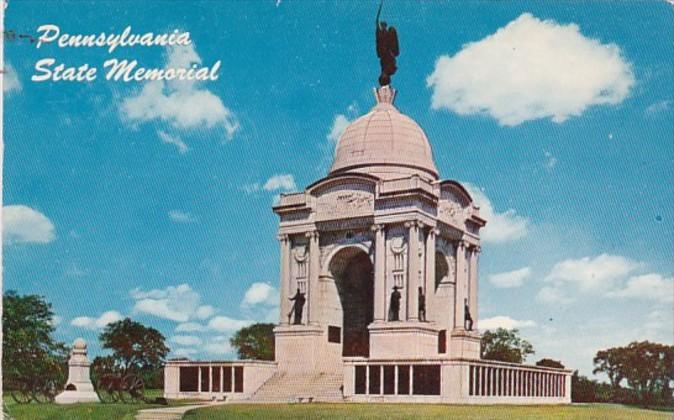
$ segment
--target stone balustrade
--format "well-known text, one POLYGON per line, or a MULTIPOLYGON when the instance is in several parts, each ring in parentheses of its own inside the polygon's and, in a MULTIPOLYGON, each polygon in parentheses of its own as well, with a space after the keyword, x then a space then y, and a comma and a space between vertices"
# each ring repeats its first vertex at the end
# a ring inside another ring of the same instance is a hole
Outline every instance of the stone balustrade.
POLYGON ((345 359, 344 378, 344 395, 347 400, 359 402, 425 402, 471 404, 562 404, 570 402, 570 391, 571 371, 567 370, 483 360, 454 359, 376 360, 361 358, 345 359))

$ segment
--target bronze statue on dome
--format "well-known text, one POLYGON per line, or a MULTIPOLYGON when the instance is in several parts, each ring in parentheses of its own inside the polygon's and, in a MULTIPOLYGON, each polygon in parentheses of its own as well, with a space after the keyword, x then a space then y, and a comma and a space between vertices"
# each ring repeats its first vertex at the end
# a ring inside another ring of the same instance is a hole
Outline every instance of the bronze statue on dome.
POLYGON ((376 18, 376 47, 377 55, 380 59, 381 73, 379 77, 379 85, 384 86, 390 85, 391 77, 397 71, 396 58, 399 54, 399 47, 396 29, 392 26, 388 27, 386 22, 382 21, 380 23, 379 18, 383 4, 383 0, 379 7, 376 18))

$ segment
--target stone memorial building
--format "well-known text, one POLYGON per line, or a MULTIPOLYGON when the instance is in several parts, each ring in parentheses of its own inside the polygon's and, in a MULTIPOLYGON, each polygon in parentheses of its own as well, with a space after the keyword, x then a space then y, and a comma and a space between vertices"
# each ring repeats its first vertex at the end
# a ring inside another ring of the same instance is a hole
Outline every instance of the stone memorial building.
POLYGON ((347 127, 338 142, 330 173, 301 192, 283 195, 273 209, 280 218, 278 241, 280 245, 280 321, 275 330, 275 362, 246 361, 216 362, 173 360, 165 368, 165 396, 169 398, 225 398, 269 402, 308 401, 371 401, 534 404, 570 402, 570 371, 565 370, 481 360, 478 327, 478 263, 480 252, 480 230, 486 223, 466 189, 458 182, 440 178, 426 134, 418 124, 395 107, 396 90, 386 84, 374 90, 375 106, 347 127))

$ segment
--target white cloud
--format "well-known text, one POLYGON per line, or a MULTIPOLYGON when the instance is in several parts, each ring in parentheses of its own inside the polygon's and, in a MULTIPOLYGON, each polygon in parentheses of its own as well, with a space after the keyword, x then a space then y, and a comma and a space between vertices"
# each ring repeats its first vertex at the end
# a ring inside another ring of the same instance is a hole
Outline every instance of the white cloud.
POLYGON ((554 265, 549 273, 543 280, 560 287, 569 284, 576 286, 580 291, 587 292, 592 291, 607 290, 611 288, 620 280, 639 267, 639 263, 621 256, 603 254, 596 257, 585 257, 578 259, 568 259, 554 265))
POLYGON ((645 109, 645 113, 648 115, 652 115, 660 113, 670 109, 672 102, 671 100, 661 100, 663 101, 656 102, 650 105, 645 109))
POLYGON ((203 325, 198 323, 190 322, 186 322, 184 323, 178 324, 175 329, 176 332, 201 332, 206 331, 207 327, 203 325))
POLYGON ((54 240, 56 238, 54 224, 43 214, 29 207, 22 205, 8 205, 3 208, 2 222, 3 224, 3 241, 9 245, 23 243, 36 243, 45 244, 54 240))
POLYGON ((611 291, 607 294, 612 297, 623 298, 630 298, 666 302, 674 302, 674 278, 665 278, 661 275, 656 273, 647 274, 631 277, 627 282, 625 286, 617 290, 611 291))
POLYGON ((208 341, 203 347, 204 351, 211 354, 220 355, 229 354, 233 352, 233 349, 229 342, 229 338, 225 336, 217 336, 208 341))
POLYGON ((563 25, 551 20, 543 21, 526 12, 494 33, 479 41, 466 44, 454 57, 443 55, 437 59, 434 71, 427 79, 427 84, 432 90, 432 109, 446 108, 460 115, 485 114, 492 116, 502 125, 513 126, 529 120, 550 118, 559 124, 572 116, 579 116, 591 105, 618 104, 626 98, 635 81, 631 66, 624 58, 619 47, 614 44, 603 44, 599 41, 582 35, 578 26, 574 24, 563 25))
POLYGON ((196 222, 196 218, 189 213, 181 210, 170 210, 168 213, 170 220, 176 223, 191 223, 196 222))
POLYGON ((273 306, 278 305, 278 292, 274 287, 267 283, 256 282, 252 284, 246 292, 241 303, 241 307, 251 307, 257 305, 273 306))
POLYGON ((196 317, 199 319, 204 320, 209 318, 214 315, 216 311, 214 307, 210 305, 201 305, 203 306, 198 307, 195 313, 196 317))
POLYGON ((71 320, 71 325, 77 327, 93 330, 97 330, 103 328, 109 324, 123 319, 122 315, 116 311, 106 311, 97 318, 90 317, 84 316, 77 317, 71 320))
POLYGON ((275 191, 279 190, 288 192, 297 190, 293 175, 289 174, 278 174, 280 175, 275 175, 269 178, 263 186, 262 188, 266 191, 275 191))
POLYGON ((197 346, 202 344, 204 342, 199 337, 186 335, 177 335, 170 338, 170 341, 183 346, 197 346))
POLYGON ((344 131, 351 122, 345 115, 341 114, 337 114, 334 119, 330 132, 327 134, 326 138, 335 144, 339 139, 344 131))
POLYGON ((180 154, 184 154, 189 151, 189 147, 187 145, 179 136, 175 136, 167 133, 161 130, 158 130, 157 133, 160 139, 163 143, 175 146, 180 154))
POLYGON ((501 213, 496 212, 491 202, 481 189, 469 183, 462 183, 472 197, 475 203, 480 209, 480 216, 486 220, 487 224, 480 232, 481 238, 484 242, 499 243, 507 242, 519 239, 527 235, 529 220, 525 217, 518 215, 513 208, 501 213))
MULTIPOLYGON (((204 127, 211 128, 218 126, 224 128, 227 138, 231 139, 239 127, 239 123, 230 109, 226 107, 218 96, 206 89, 200 89, 196 81, 154 81, 146 83, 138 95, 125 99, 121 105, 121 113, 132 122, 145 122, 155 120, 162 120, 179 129, 191 129, 204 127)), ((168 48, 166 67, 188 67, 192 64, 201 64, 201 59, 194 49, 193 45, 168 48)))
POLYGON ((61 316, 55 315, 54 315, 51 320, 50 324, 52 327, 56 327, 62 323, 63 319, 61 316))
POLYGON ((571 300, 560 288, 556 287, 550 287, 546 286, 541 288, 537 294, 537 299, 543 303, 556 304, 565 304, 571 302, 571 300))
POLYGON ((483 320, 479 320, 478 326, 480 330, 494 330, 499 328, 503 328, 509 330, 522 328, 535 327, 536 323, 531 320, 516 320, 508 316, 497 316, 489 318, 483 320))
POLYGON ((177 286, 169 286, 164 289, 154 289, 146 292, 139 289, 135 289, 130 292, 131 297, 136 301, 133 310, 134 313, 146 313, 161 318, 183 323, 196 318, 202 319, 211 315, 215 312, 213 308, 207 305, 200 305, 200 295, 196 292, 187 284, 182 284, 177 286))
POLYGON ((238 320, 230 318, 226 316, 217 316, 208 321, 208 328, 212 330, 221 332, 225 332, 236 331, 255 322, 251 320, 238 320))
POLYGON ((13 92, 17 92, 21 90, 22 86, 17 73, 15 69, 9 62, 5 62, 5 65, 3 77, 3 91, 5 94, 9 94, 13 92))
POLYGON ((514 288, 522 286, 525 279, 529 278, 531 274, 531 267, 523 267, 523 268, 507 272, 500 273, 492 275, 488 278, 489 282, 496 287, 501 288, 514 288))
POLYGON ((556 166, 557 162, 557 158, 547 151, 544 152, 545 158, 545 167, 549 170, 553 169, 556 166))
POLYGON ((177 356, 185 357, 189 357, 199 352, 197 351, 199 350, 192 348, 179 348, 174 350, 171 352, 177 356))

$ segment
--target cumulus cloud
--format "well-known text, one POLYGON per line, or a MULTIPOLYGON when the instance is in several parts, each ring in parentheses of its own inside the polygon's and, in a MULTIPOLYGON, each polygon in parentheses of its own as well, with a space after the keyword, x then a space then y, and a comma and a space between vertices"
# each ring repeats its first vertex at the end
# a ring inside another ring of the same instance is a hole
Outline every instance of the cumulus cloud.
POLYGON ((653 103, 646 108, 644 112, 648 115, 651 116, 668 110, 671 108, 672 102, 671 100, 664 100, 653 103))
POLYGON ((55 240, 55 228, 52 222, 43 214, 38 211, 24 205, 9 205, 3 207, 2 223, 3 223, 3 242, 8 245, 26 243, 34 243, 45 244, 55 240))
POLYGON ((478 326, 480 330, 494 330, 499 328, 503 328, 509 330, 522 328, 535 327, 536 323, 531 320, 517 320, 512 318, 508 316, 494 316, 496 317, 487 318, 483 320, 479 320, 478 326))
POLYGON ((187 284, 183 284, 176 286, 169 286, 164 289, 155 289, 148 291, 143 291, 138 288, 130 291, 130 295, 135 301, 133 309, 133 313, 146 313, 157 317, 179 322, 184 323, 191 319, 204 319, 213 315, 215 311, 213 307, 200 304, 201 300, 200 295, 196 292, 187 284))
POLYGON ((278 304, 278 292, 274 287, 267 283, 256 282, 252 284, 246 292, 241 303, 241 307, 250 307, 258 305, 274 306, 278 304))
POLYGON ((427 77, 427 84, 432 90, 432 109, 447 109, 460 115, 485 114, 495 118, 501 125, 514 126, 526 121, 544 118, 560 123, 572 116, 580 116, 589 106, 607 104, 618 104, 626 98, 635 82, 630 63, 626 61, 619 47, 613 43, 603 44, 598 40, 585 37, 576 24, 560 24, 551 20, 541 20, 526 12, 484 39, 464 45, 461 51, 453 56, 443 55, 437 59, 433 73, 427 77))
MULTIPOLYGON (((267 179, 264 183, 258 182, 244 185, 241 189, 248 194, 255 193, 262 191, 269 192, 292 192, 297 191, 297 186, 295 182, 293 174, 276 174, 267 179)), ((277 195, 274 200, 276 200, 281 196, 277 195)))
POLYGON ((178 332, 202 332, 207 330, 206 326, 203 325, 198 323, 192 322, 184 322, 186 323, 181 323, 176 326, 175 331, 178 332))
POLYGON ((549 273, 544 279, 544 281, 558 285, 570 284, 575 286, 582 291, 594 291, 610 289, 618 281, 626 276, 641 265, 637 262, 621 256, 602 254, 596 257, 585 257, 578 259, 568 259, 560 262, 554 265, 549 273))
POLYGON ((172 135, 165 132, 161 130, 158 130, 157 133, 160 139, 163 143, 175 146, 180 154, 184 154, 190 150, 186 143, 178 136, 172 135))
POLYGON ((103 328, 109 324, 123 319, 122 315, 118 312, 113 310, 114 311, 107 311, 102 314, 97 318, 93 317, 83 316, 77 317, 71 320, 71 325, 77 327, 93 330, 97 330, 103 328))
POLYGON ((210 354, 219 355, 229 354, 233 352, 233 348, 229 342, 229 337, 225 336, 217 336, 211 338, 203 347, 204 351, 210 354))
POLYGON ((622 298, 631 298, 645 300, 658 301, 667 303, 674 301, 674 277, 666 278, 659 274, 654 273, 647 274, 631 277, 624 286, 616 290, 608 292, 608 296, 622 298))
POLYGON ((519 239, 525 236, 528 232, 528 228, 529 220, 525 217, 518 215, 514 209, 510 209, 500 213, 495 210, 490 200, 481 189, 469 183, 463 183, 464 187, 468 190, 476 205, 480 207, 480 216, 487 221, 487 225, 480 231, 481 238, 484 242, 499 243, 507 242, 519 239))
POLYGON ((496 287, 501 288, 514 288, 519 287, 523 285, 525 279, 529 278, 531 274, 531 267, 523 267, 523 268, 507 272, 500 273, 492 275, 488 278, 489 282, 496 287))
POLYGON ((170 337, 170 341, 183 346, 197 346, 202 344, 204 342, 199 337, 186 335, 178 335, 170 337))
POLYGON ((339 139, 344 131, 351 122, 346 115, 341 114, 337 114, 334 119, 332 126, 329 133, 327 134, 326 138, 335 144, 339 139))
POLYGON ((5 94, 9 94, 20 91, 22 88, 22 86, 17 73, 15 69, 9 62, 5 62, 4 74, 3 81, 3 91, 5 94))
MULTIPOLYGON (((205 127, 209 128, 222 127, 228 139, 231 139, 239 128, 239 123, 231 110, 225 106, 220 98, 209 90, 200 88, 198 81, 152 81, 146 83, 138 95, 127 98, 121 103, 121 114, 131 122, 146 122, 156 120, 161 120, 168 123, 175 128, 184 130, 205 127)), ((168 48, 166 67, 188 67, 194 64, 201 64, 202 60, 196 52, 193 45, 168 48)))
POLYGON ((288 192, 297 190, 297 188, 293 175, 289 174, 279 174, 271 177, 266 181, 262 188, 266 191, 270 192, 273 191, 284 191, 288 192))
POLYGON ((239 320, 235 319, 225 316, 217 316, 208 321, 208 328, 215 331, 224 332, 228 332, 235 331, 239 329, 247 326, 255 322, 251 320, 239 320))
POLYGON ((170 210, 168 213, 170 220, 176 223, 191 223, 196 222, 196 218, 189 213, 181 210, 170 210))
POLYGON ((178 348, 174 350, 172 350, 172 353, 178 356, 185 357, 189 357, 199 352, 197 351, 199 350, 192 348, 178 348))

